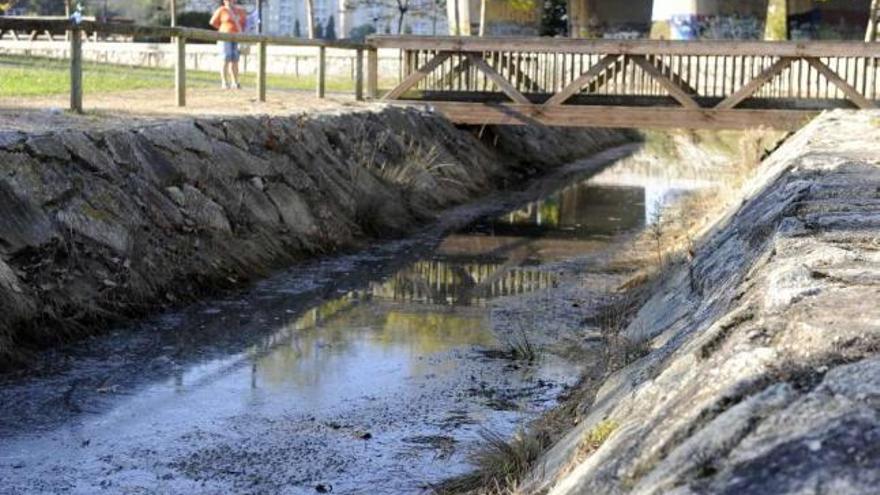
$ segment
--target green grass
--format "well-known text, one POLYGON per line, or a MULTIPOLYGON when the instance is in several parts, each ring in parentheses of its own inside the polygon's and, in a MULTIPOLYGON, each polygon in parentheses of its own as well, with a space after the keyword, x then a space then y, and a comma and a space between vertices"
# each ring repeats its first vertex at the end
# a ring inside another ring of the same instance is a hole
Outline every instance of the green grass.
MULTIPOLYGON (((0 97, 30 97, 63 94, 69 92, 69 62, 64 60, 36 57, 2 55, 0 59, 0 97)), ((174 69, 135 67, 86 62, 83 69, 84 92, 95 94, 143 89, 174 89, 174 69)), ((312 76, 299 77, 269 74, 267 80, 267 87, 271 90, 314 90, 316 79, 312 76)), ((188 88, 219 87, 219 74, 214 72, 189 70, 186 75, 188 88)), ((328 78, 326 82, 327 91, 353 92, 354 82, 347 79, 328 78)), ((252 74, 242 74, 242 85, 253 87, 256 83, 256 76, 252 74)))

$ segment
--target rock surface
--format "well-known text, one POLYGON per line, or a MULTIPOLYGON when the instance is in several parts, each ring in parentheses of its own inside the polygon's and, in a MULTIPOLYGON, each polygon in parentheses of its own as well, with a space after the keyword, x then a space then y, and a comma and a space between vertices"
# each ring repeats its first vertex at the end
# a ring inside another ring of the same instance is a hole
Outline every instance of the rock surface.
POLYGON ((875 493, 880 479, 880 249, 880 129, 877 113, 838 112, 823 115, 794 136, 764 163, 741 205, 718 223, 697 248, 690 274, 685 265, 673 269, 623 332, 633 342, 649 342, 653 351, 604 380, 587 417, 546 454, 524 484, 525 491, 558 494, 593 493, 685 494, 706 493, 875 493), (592 430, 615 428, 599 448, 585 454, 579 447, 592 430))
POLYGON ((297 116, 182 120, 153 125, 111 130, 66 129, 46 134, 3 133, 0 137, 0 264, 0 367, 8 363, 15 350, 54 342, 106 321, 197 296, 202 292, 247 281, 306 256, 357 246, 367 239, 410 230, 441 209, 550 167, 635 138, 632 133, 610 130, 488 129, 479 136, 455 127, 437 115, 399 107, 297 116))

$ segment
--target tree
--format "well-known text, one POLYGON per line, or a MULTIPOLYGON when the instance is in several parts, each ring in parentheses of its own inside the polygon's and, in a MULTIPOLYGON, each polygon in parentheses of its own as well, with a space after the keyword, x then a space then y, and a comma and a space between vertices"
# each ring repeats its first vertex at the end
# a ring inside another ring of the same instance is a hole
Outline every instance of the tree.
POLYGON ((367 36, 376 32, 376 28, 370 24, 364 24, 353 28, 350 32, 349 37, 352 41, 363 42, 367 36))
POLYGON ((331 15, 326 24, 324 31, 324 38, 330 40, 334 40, 337 38, 335 24, 335 18, 331 15))
POLYGON ((410 9, 410 0, 395 0, 398 11, 397 33, 402 34, 402 30, 405 16, 410 9))
POLYGON ((316 20, 313 33, 315 39, 323 39, 324 37, 324 30, 322 25, 320 21, 316 20))
POLYGON ((299 18, 295 19, 293 36, 297 37, 301 37, 302 36, 301 31, 301 27, 299 19, 297 19, 299 18))
POLYGON ((539 34, 542 36, 563 36, 567 35, 568 29, 567 0, 544 0, 539 34))
POLYGON ((315 39, 315 29, 314 6, 314 0, 306 0, 305 4, 306 10, 307 34, 309 39, 315 39))
POLYGON ((877 41, 878 33, 878 22, 880 22, 880 0, 872 0, 870 9, 868 25, 865 41, 868 42, 873 42, 877 41))
POLYGON ((404 34, 408 19, 414 17, 425 18, 438 17, 437 6, 446 4, 446 0, 349 0, 348 5, 352 8, 359 6, 367 7, 378 14, 373 20, 373 24, 379 29, 388 33, 404 34), (391 10, 397 11, 391 14, 391 10))

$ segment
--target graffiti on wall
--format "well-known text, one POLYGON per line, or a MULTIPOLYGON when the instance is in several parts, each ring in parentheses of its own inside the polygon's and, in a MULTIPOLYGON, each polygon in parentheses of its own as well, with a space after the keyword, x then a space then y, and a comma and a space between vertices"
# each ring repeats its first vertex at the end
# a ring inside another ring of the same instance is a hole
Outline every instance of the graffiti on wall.
POLYGON ((764 35, 765 20, 752 16, 728 15, 678 15, 669 17, 670 39, 681 40, 712 39, 762 39, 764 35))

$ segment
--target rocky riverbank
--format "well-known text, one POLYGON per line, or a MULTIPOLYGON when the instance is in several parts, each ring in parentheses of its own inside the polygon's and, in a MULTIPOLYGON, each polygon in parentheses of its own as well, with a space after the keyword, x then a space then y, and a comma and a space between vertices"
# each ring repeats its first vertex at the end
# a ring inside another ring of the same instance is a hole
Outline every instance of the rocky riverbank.
POLYGON ((119 129, 69 129, 43 133, 0 133, 0 289, 0 364, 9 364, 24 350, 94 331, 109 321, 192 299, 205 292, 245 283, 304 257, 359 247, 367 240, 401 234, 422 225, 444 208, 516 182, 541 171, 637 137, 632 133, 611 130, 489 129, 474 132, 458 129, 438 116, 414 110, 385 108, 287 117, 248 117, 183 120, 119 129))
MULTIPOLYGON (((880 149, 880 125, 877 113, 837 111, 822 116, 795 135, 766 159, 738 202, 691 246, 684 258, 669 264, 642 303, 619 329, 604 328, 622 321, 612 312, 589 318, 606 337, 612 335, 634 351, 624 359, 630 363, 610 375, 589 377, 596 381, 570 407, 579 411, 577 424, 536 462, 519 487, 523 493, 874 493, 880 480, 880 356, 880 149)), ((559 307, 557 315, 577 311, 559 307)))

